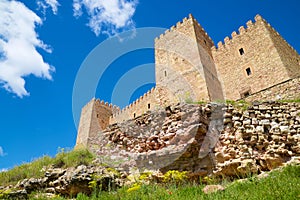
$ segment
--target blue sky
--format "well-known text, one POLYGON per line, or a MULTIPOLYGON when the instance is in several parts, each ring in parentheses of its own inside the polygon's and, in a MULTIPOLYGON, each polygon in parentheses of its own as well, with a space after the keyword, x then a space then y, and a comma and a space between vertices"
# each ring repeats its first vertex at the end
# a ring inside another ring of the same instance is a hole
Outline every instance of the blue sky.
MULTIPOLYGON (((296 0, 282 1, 277 0, 227 1, 206 1, 192 0, 188 1, 176 0, 171 1, 153 0, 141 0, 137 1, 117 0, 24 0, 16 1, 0 0, 0 109, 1 113, 0 122, 0 171, 45 155, 55 155, 59 147, 73 147, 76 140, 76 126, 73 119, 73 114, 78 117, 78 108, 74 114, 72 109, 73 99, 73 88, 76 76, 84 61, 95 47, 124 31, 146 27, 153 27, 168 28, 192 13, 216 43, 237 30, 242 25, 259 13, 299 52, 300 48, 299 36, 300 32, 300 1, 296 0)), ((154 72, 153 68, 154 58, 153 48, 145 48, 122 55, 111 64, 102 75, 96 91, 93 95, 106 101, 111 100, 112 91, 120 77, 136 66, 150 63, 150 73, 137 75, 145 78, 145 83, 140 83, 134 92, 129 93, 131 101, 154 85, 154 72)), ((100 60, 118 48, 119 47, 110 48, 103 54, 98 56, 100 60)), ((124 44, 124 37, 117 38, 120 45, 124 44)), ((134 34, 130 34, 125 40, 134 40, 134 34)), ((90 81, 87 76, 86 83, 90 81)), ((154 35, 159 34, 159 29, 154 35)), ((96 68, 98 63, 93 63, 96 68)), ((87 101, 88 96, 83 101, 87 101)))

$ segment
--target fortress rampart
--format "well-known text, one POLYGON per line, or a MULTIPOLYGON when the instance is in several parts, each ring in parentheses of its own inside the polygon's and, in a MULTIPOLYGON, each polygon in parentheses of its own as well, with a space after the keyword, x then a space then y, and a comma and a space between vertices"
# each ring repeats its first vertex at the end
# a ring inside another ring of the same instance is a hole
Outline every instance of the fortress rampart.
POLYGON ((127 106, 123 109, 113 113, 113 114, 110 118, 110 124, 112 124, 125 121, 129 119, 135 118, 145 113, 149 110, 153 110, 156 108, 160 107, 159 103, 157 89, 153 88, 150 90, 131 104, 127 106))

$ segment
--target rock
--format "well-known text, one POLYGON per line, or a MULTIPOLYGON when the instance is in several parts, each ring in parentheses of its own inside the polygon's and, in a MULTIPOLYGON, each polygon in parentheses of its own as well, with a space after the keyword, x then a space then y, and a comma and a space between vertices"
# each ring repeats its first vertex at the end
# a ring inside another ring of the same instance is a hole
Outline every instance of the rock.
POLYGON ((206 194, 216 193, 215 192, 226 190, 225 189, 223 186, 219 185, 206 185, 203 189, 202 191, 206 194))
POLYGON ((60 176, 64 174, 66 171, 66 170, 59 168, 54 168, 52 169, 48 169, 45 173, 45 177, 47 177, 50 181, 54 179, 56 179, 60 176))
POLYGON ((21 200, 27 200, 28 198, 28 194, 26 190, 24 189, 18 190, 20 189, 7 189, 9 190, 5 190, 2 194, 0 191, 1 199, 21 200))
POLYGON ((217 152, 215 155, 216 160, 218 163, 222 163, 226 161, 225 157, 224 159, 224 154, 221 152, 217 152))
POLYGON ((256 173, 258 170, 258 168, 256 164, 255 160, 251 159, 246 159, 241 161, 241 165, 237 168, 237 172, 238 171, 240 175, 245 176, 250 174, 251 173, 256 173))
POLYGON ((270 170, 270 171, 279 167, 283 165, 283 159, 280 157, 273 157, 269 156, 265 158, 265 159, 267 166, 268 170, 270 170))
POLYGON ((281 133, 286 134, 287 134, 291 131, 290 130, 289 126, 280 126, 280 129, 281 133))

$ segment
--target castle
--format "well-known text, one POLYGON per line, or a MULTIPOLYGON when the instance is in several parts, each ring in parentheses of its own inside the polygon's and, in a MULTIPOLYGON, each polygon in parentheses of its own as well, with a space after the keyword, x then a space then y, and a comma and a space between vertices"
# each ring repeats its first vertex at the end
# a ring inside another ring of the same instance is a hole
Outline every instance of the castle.
POLYGON ((122 110, 117 107, 99 100, 93 99, 83 107, 78 130, 76 145, 89 146, 88 139, 96 136, 109 125, 137 117, 150 110, 154 110, 175 103, 187 101, 194 102, 203 101, 207 102, 219 100, 233 100, 246 99, 252 101, 258 99, 269 99, 273 100, 287 97, 294 97, 299 94, 300 86, 300 55, 259 15, 255 16, 255 22, 250 21, 246 22, 247 27, 242 26, 231 34, 231 38, 227 37, 215 46, 212 40, 193 16, 190 15, 155 39, 155 62, 156 86, 134 102, 122 110))

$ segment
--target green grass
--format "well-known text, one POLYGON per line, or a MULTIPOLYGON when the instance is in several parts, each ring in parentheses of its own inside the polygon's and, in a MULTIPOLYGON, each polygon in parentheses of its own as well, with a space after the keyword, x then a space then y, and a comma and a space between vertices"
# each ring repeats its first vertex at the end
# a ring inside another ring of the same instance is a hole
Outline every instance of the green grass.
MULTIPOLYGON (((289 200, 300 199, 300 165, 296 166, 288 166, 282 169, 271 172, 267 178, 259 179, 255 176, 248 179, 242 182, 237 181, 223 184, 227 185, 225 190, 211 194, 204 194, 202 191, 204 185, 194 184, 184 184, 180 185, 172 184, 158 184, 142 185, 132 190, 127 190, 131 187, 124 187, 114 192, 100 192, 89 197, 82 194, 79 194, 76 199, 79 200, 95 200, 99 199, 104 200, 115 200, 119 199, 136 200, 154 200, 158 199, 163 200, 178 200, 187 199, 192 200, 196 199, 211 200, 247 200, 265 200, 280 199, 289 200)), ((63 200, 62 196, 57 198, 53 200, 63 200)))
POLYGON ((284 100, 280 100, 277 102, 290 103, 300 103, 300 98, 298 99, 289 99, 285 100, 283 99, 284 100))
POLYGON ((37 159, 30 163, 26 163, 16 167, 6 172, 0 172, 0 185, 3 186, 12 184, 16 184, 17 182, 26 178, 33 178, 31 177, 38 178, 43 177, 44 174, 43 167, 51 166, 65 168, 74 166, 78 166, 82 164, 87 164, 91 163, 94 159, 94 155, 84 148, 80 148, 69 152, 64 150, 65 149, 60 149, 60 151, 55 158, 50 158, 52 157, 47 156, 37 159))

